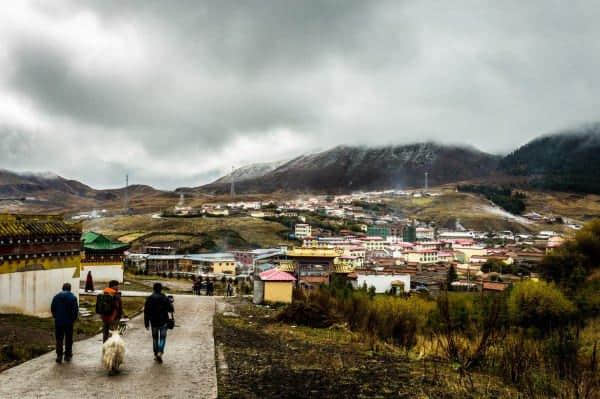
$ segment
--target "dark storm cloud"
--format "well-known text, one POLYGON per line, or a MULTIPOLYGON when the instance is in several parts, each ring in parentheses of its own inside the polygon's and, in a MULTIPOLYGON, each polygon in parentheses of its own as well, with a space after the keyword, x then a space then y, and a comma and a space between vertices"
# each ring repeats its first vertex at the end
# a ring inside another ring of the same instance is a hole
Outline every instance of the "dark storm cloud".
MULTIPOLYGON (((343 0, 312 2, 303 2, 288 0, 260 3, 249 1, 229 1, 208 2, 188 1, 178 2, 176 6, 163 2, 142 1, 127 2, 111 1, 101 3, 89 2, 111 22, 132 19, 148 20, 170 39, 189 56, 211 64, 213 68, 253 73, 263 70, 271 71, 278 68, 303 69, 322 58, 326 58, 342 54, 363 53, 368 45, 376 47, 377 43, 373 39, 382 39, 386 36, 395 35, 393 31, 382 32, 377 30, 375 16, 378 2, 367 0, 343 0)), ((401 31, 403 26, 397 25, 396 30, 401 31)))
POLYGON ((592 2, 518 1, 489 2, 363 1, 178 1, 105 1, 19 2, 18 7, 7 8, 0 32, 6 49, 0 59, 0 114, 13 133, 0 136, 0 152, 14 154, 31 153, 26 163, 20 155, 4 156, 0 167, 37 169, 51 170, 103 186, 121 183, 123 174, 129 171, 142 182, 163 187, 200 184, 237 165, 249 162, 277 160, 339 144, 398 144, 429 139, 471 145, 490 152, 506 152, 539 134, 598 119, 600 51, 600 5, 592 2), (69 149, 64 156, 49 160, 38 152, 56 147, 69 149))
POLYGON ((206 146, 221 146, 232 133, 242 131, 260 131, 275 125, 301 125, 313 117, 311 108, 299 103, 291 93, 286 93, 286 88, 269 87, 268 83, 239 82, 239 86, 234 87, 230 84, 207 88, 206 90, 182 87, 172 87, 173 82, 166 82, 161 85, 162 73, 178 73, 174 70, 157 71, 149 76, 139 76, 133 81, 114 76, 111 71, 90 72, 76 68, 69 63, 69 55, 52 45, 36 43, 21 43, 11 54, 16 67, 10 81, 12 85, 50 113, 68 117, 81 121, 110 128, 130 129, 137 137, 144 140, 148 148, 164 151, 164 145, 189 147, 190 141, 206 146), (270 93, 270 89, 278 91, 279 95, 270 93))

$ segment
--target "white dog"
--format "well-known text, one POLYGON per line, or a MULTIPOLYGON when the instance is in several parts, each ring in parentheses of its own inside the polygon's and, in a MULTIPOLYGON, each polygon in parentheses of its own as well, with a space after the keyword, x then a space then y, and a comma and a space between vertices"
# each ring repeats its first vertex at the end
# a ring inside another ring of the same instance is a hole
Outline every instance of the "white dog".
POLYGON ((124 360, 125 354, 125 343, 118 330, 113 330, 108 340, 103 344, 102 353, 102 362, 105 369, 109 370, 109 374, 116 374, 124 360))

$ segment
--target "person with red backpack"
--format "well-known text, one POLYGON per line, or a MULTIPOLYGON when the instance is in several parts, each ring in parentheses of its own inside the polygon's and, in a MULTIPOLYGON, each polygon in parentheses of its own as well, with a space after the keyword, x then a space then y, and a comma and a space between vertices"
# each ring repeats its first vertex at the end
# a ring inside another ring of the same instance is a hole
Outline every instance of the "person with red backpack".
POLYGON ((123 308, 121 299, 121 295, 119 291, 119 282, 115 280, 111 280, 108 285, 108 287, 104 289, 102 293, 97 296, 96 309, 96 313, 100 314, 103 322, 103 342, 106 342, 110 335, 110 330, 116 329, 120 320, 123 315, 123 308))

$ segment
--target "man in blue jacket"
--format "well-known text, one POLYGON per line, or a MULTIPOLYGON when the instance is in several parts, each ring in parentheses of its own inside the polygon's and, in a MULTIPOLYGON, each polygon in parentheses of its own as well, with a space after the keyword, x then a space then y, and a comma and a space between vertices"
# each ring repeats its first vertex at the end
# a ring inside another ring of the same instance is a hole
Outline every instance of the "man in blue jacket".
POLYGON ((68 283, 64 283, 62 289, 63 290, 54 297, 51 306, 51 311, 55 321, 55 326, 57 363, 62 363, 63 357, 63 341, 64 343, 64 360, 68 362, 72 359, 73 331, 73 325, 78 316, 78 304, 77 299, 71 291, 71 285, 68 283))

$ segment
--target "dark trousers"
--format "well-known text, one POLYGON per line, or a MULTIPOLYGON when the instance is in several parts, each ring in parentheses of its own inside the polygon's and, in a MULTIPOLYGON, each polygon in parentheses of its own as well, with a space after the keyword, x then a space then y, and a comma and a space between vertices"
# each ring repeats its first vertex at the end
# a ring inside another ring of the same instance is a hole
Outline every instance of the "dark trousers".
POLYGON ((110 335, 110 330, 116 329, 118 324, 118 322, 103 322, 103 343, 107 341, 111 334, 110 335))
POLYGON ((57 358, 58 357, 62 358, 64 352, 65 357, 72 357, 73 333, 73 324, 57 325, 55 323, 56 349, 57 358), (64 348, 62 347, 64 343, 64 348))
POLYGON ((166 342, 167 332, 167 326, 166 324, 160 327, 156 327, 152 326, 153 349, 155 355, 160 352, 163 353, 166 342))

